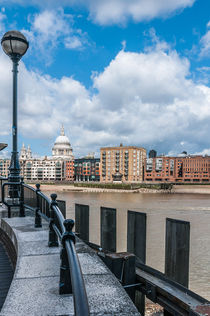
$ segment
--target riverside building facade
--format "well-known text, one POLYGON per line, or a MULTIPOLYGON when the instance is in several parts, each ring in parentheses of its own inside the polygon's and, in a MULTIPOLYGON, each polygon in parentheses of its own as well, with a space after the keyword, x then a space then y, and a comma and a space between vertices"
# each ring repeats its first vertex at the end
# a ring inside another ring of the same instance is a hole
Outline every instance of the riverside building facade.
POLYGON ((149 181, 152 182, 174 182, 172 183, 181 182, 197 182, 201 183, 210 181, 210 156, 201 156, 185 155, 187 156, 173 157, 168 157, 162 156, 164 157, 149 158, 145 159, 144 179, 147 183, 149 181))
POLYGON ((111 182, 115 181, 128 182, 143 182, 143 167, 146 156, 146 149, 141 147, 131 146, 123 146, 122 144, 118 147, 103 147, 100 149, 101 167, 100 182, 111 182))
POLYGON ((95 158, 94 155, 89 155, 89 156, 82 158, 75 159, 74 164, 74 180, 77 181, 89 182, 90 181, 100 181, 100 158, 95 158))
MULTIPOLYGON (((67 136, 65 136, 64 128, 62 126, 60 135, 56 139, 54 145, 52 149, 52 157, 37 158, 33 158, 31 150, 29 146, 28 146, 27 150, 23 143, 23 145, 21 149, 19 158, 20 162, 21 170, 21 176, 23 176, 25 181, 63 181, 74 181, 74 158, 71 145, 67 136)), ((10 159, 0 160, 0 175, 8 177, 9 172, 10 159)))

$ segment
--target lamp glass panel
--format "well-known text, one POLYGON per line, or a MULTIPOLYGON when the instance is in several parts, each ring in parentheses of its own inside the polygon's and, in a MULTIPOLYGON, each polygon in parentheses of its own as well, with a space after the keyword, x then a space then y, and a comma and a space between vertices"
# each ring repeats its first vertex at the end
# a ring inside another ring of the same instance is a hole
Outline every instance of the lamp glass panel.
POLYGON ((21 55, 22 56, 24 55, 27 49, 27 44, 21 41, 16 40, 12 39, 14 40, 11 40, 11 44, 9 39, 2 42, 2 46, 4 51, 7 55, 11 55, 12 53, 21 55))
POLYGON ((12 52, 10 42, 10 40, 6 40, 2 42, 2 47, 4 51, 7 55, 10 55, 12 52))
POLYGON ((21 41, 15 40, 13 39, 11 42, 13 53, 21 55, 21 56, 24 55, 27 49, 27 44, 21 41))

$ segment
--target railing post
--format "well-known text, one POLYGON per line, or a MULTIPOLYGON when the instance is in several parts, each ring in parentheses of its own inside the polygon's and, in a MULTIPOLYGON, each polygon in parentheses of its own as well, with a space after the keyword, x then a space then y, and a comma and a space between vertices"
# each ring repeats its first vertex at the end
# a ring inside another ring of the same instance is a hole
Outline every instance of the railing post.
POLYGON ((48 246, 51 247, 57 247, 59 246, 58 242, 58 238, 53 228, 53 226, 55 218, 54 213, 53 206, 57 206, 56 197, 57 199, 57 194, 51 194, 51 198, 52 200, 50 206, 50 218, 51 216, 49 227, 49 237, 48 246))
POLYGON ((24 178, 22 177, 21 176, 20 183, 20 204, 19 217, 25 217, 25 213, 24 202, 24 185, 23 187, 24 182, 24 178))
POLYGON ((8 218, 11 218, 11 208, 9 204, 8 207, 8 218))
POLYGON ((68 219, 63 222, 66 230, 65 232, 62 236, 62 249, 60 255, 61 262, 60 271, 60 279, 59 290, 59 294, 72 294, 72 284, 71 280, 69 263, 66 248, 65 241, 68 239, 72 239, 75 244, 75 236, 73 232, 72 233, 72 229, 74 225, 74 221, 70 219, 68 219))
POLYGON ((38 192, 40 192, 40 184, 36 184, 36 204, 35 219, 35 227, 37 228, 42 227, 42 222, 41 217, 39 213, 40 209, 39 197, 38 192))

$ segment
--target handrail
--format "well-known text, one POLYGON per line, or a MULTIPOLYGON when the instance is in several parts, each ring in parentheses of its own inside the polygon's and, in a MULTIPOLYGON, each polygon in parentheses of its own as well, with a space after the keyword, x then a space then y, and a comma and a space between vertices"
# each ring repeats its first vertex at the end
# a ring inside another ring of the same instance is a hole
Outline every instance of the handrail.
MULTIPOLYGON (((42 197, 50 204, 51 202, 51 200, 45 195, 40 191, 38 191, 37 194, 42 197)), ((35 188, 34 190, 36 191, 35 188)))
POLYGON ((59 223, 61 229, 60 233, 63 235, 64 234, 66 230, 64 224, 64 218, 60 210, 57 205, 53 205, 50 207, 52 207, 59 223))
POLYGON ((23 187, 25 187, 31 190, 32 191, 36 192, 36 189, 27 184, 23 183, 23 187))
MULTIPOLYGON (((11 206, 20 206, 21 210, 21 201, 23 208, 29 209, 35 212, 35 227, 41 227, 41 217, 42 217, 50 221, 49 230, 49 241, 48 245, 51 247, 59 245, 57 239, 58 237, 62 245, 61 256, 60 283, 60 294, 73 294, 75 313, 76 316, 89 316, 89 306, 85 286, 79 261, 75 247, 75 234, 71 231, 74 225, 74 221, 69 219, 65 220, 56 202, 57 194, 51 194, 51 200, 44 194, 40 190, 40 185, 36 184, 36 189, 27 184, 26 185, 23 181, 18 183, 7 182, 2 185, 2 189, 3 203, 9 207, 10 206, 5 199, 5 185, 20 185, 20 201, 18 204, 14 204, 11 206), (27 198, 24 193, 24 189, 26 189, 26 193, 30 195, 27 198), (42 210, 43 202, 46 204, 42 210)), ((22 209, 22 214, 20 210, 20 216, 25 216, 22 209)))
MULTIPOLYGON (((58 221, 60 226, 60 231, 58 232, 56 228, 55 231, 58 237, 62 236, 60 241, 65 244, 65 248, 67 253, 70 269, 71 278, 72 286, 74 294, 74 302, 76 315, 80 315, 82 316, 89 315, 89 310, 87 296, 85 289, 84 281, 82 275, 81 268, 74 244, 75 242, 75 236, 72 232, 72 230, 74 223, 72 220, 68 221, 69 220, 64 220, 63 216, 57 205, 52 202, 51 208, 53 209, 58 221)), ((51 194, 52 199, 56 199, 57 195, 51 194)))
POLYGON ((198 307, 198 310, 201 306, 210 308, 209 301, 195 293, 178 283, 167 278, 164 274, 159 271, 152 268, 144 264, 137 262, 136 265, 136 278, 138 282, 137 286, 141 292, 147 296, 147 298, 160 305, 170 313, 174 315, 174 311, 179 315, 199 315, 194 313, 198 307))
POLYGON ((66 242, 66 246, 68 257, 68 259, 70 263, 70 268, 72 284, 72 288, 73 288, 76 294, 74 297, 75 314, 78 315, 89 315, 89 310, 87 296, 85 290, 84 292, 85 287, 83 278, 81 272, 80 274, 81 269, 76 252, 73 241, 71 240, 67 240, 66 242))

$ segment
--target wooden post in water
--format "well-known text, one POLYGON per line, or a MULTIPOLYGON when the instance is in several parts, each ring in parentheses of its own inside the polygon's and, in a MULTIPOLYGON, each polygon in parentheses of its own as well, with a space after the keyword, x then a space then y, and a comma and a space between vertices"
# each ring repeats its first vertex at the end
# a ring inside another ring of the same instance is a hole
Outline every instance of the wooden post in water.
POLYGON ((112 252, 116 252, 116 209, 111 208, 101 207, 100 211, 101 213, 101 247, 105 250, 111 251, 112 252))
POLYGON ((127 230, 127 251, 134 254, 140 259, 142 263, 145 263, 146 259, 146 213, 141 213, 132 211, 128 211, 127 230))
POLYGON ((89 241, 89 205, 75 204, 75 232, 78 233, 80 238, 85 241, 89 241))
POLYGON ((185 221, 178 220, 167 218, 166 221, 166 233, 165 256, 165 275, 171 279, 177 282, 186 287, 188 287, 189 279, 189 260, 190 238, 190 223, 185 221))
MULTIPOLYGON (((189 262, 190 240, 190 222, 179 220, 167 218, 166 221, 166 225, 165 256, 165 275, 172 280, 175 281, 188 288, 189 282, 189 262)), ((164 315, 172 315, 168 312, 164 311, 164 315)))
MULTIPOLYGON (((127 224, 127 251, 132 253, 136 255, 138 261, 139 258, 141 262, 145 264, 146 260, 146 213, 141 213, 132 211, 128 211, 127 224)), ((141 292, 136 290, 135 300, 135 304, 142 315, 144 315, 145 309, 145 296, 141 292)))

